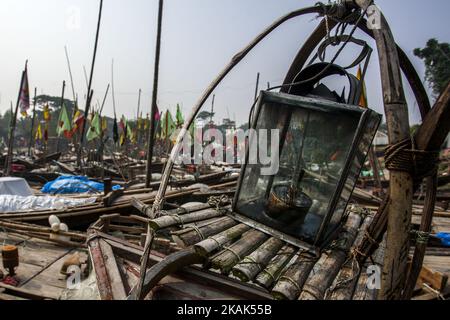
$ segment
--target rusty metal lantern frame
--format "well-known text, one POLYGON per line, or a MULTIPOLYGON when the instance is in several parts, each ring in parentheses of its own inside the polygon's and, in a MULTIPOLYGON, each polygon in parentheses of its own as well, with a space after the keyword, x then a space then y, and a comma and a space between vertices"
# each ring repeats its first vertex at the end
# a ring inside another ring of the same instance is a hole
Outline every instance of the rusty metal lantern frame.
MULTIPOLYGON (((327 234, 327 228, 332 218, 336 213, 336 209, 341 198, 342 193, 350 175, 355 158, 359 156, 362 163, 359 163, 360 167, 356 173, 358 177, 364 164, 369 149, 382 117, 371 109, 319 99, 281 93, 262 91, 258 99, 256 113, 250 129, 257 129, 257 125, 263 108, 266 103, 271 103, 275 104, 281 108, 312 111, 323 114, 328 114, 334 112, 359 114, 359 122, 354 132, 352 142, 345 160, 344 165, 334 192, 323 219, 312 243, 300 239, 292 235, 287 234, 281 230, 269 226, 249 217, 244 213, 239 210, 238 205, 245 176, 248 166, 250 149, 248 144, 246 150, 246 157, 242 167, 237 189, 233 203, 232 211, 232 215, 236 220, 277 237, 291 244, 316 254, 320 252, 322 246, 328 242, 330 234, 327 234), (361 142, 366 134, 369 134, 372 139, 361 150, 361 142)), ((356 181, 352 184, 350 194, 352 193, 356 185, 356 181)), ((347 199, 344 207, 346 207, 350 199, 347 199)), ((346 218, 343 212, 341 219, 346 218)), ((269 183, 267 188, 271 188, 271 183, 269 183)))

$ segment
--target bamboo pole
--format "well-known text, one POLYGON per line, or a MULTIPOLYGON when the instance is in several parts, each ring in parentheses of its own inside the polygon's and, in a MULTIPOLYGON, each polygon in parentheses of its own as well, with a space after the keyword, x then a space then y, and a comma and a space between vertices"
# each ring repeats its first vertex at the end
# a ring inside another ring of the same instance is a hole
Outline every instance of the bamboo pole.
MULTIPOLYGON (((64 99, 66 83, 67 82, 63 81, 62 91, 61 98, 61 111, 64 105, 64 99)), ((56 152, 58 153, 59 152, 60 142, 61 138, 60 135, 58 135, 57 146, 56 152)), ((60 125, 58 122, 57 126, 59 127, 60 125)))
POLYGON ((265 288, 268 289, 278 280, 281 274, 285 268, 294 257, 298 249, 290 245, 285 245, 272 259, 269 263, 267 267, 260 273, 258 275, 255 280, 256 283, 265 288))
POLYGON ((33 112, 32 120, 31 125, 31 129, 29 141, 28 152, 28 156, 31 157, 31 151, 32 145, 34 141, 34 138, 33 134, 35 121, 36 115, 36 106, 37 92, 37 88, 35 87, 34 93, 33 112))
MULTIPOLYGON (((388 219, 387 246, 382 277, 382 286, 379 299, 401 299, 402 291, 405 285, 406 280, 409 246, 409 236, 412 212, 413 180, 410 173, 398 171, 391 171, 390 180, 390 200, 388 204, 388 219)), ((409 115, 403 87, 397 46, 389 26, 384 16, 380 12, 380 28, 373 31, 377 45, 380 64, 385 111, 390 143, 395 144, 411 138, 410 133, 409 115)), ((356 0, 357 5, 365 9, 374 2, 370 0, 356 0)))
POLYGON ((305 286, 298 284, 301 289, 303 287, 299 300, 323 300, 327 291, 335 279, 348 256, 348 252, 352 246, 357 236, 362 221, 362 217, 358 214, 350 214, 345 226, 338 239, 335 246, 330 252, 325 254, 325 258, 322 262, 304 285, 305 286))
POLYGON ((159 83, 159 66, 160 58, 161 42, 162 28, 163 8, 164 2, 163 0, 159 0, 158 22, 157 31, 157 35, 155 52, 154 73, 153 84, 152 105, 151 109, 149 134, 148 141, 147 163, 146 174, 146 188, 149 188, 152 180, 152 164, 153 158, 154 140, 155 130, 156 132, 155 123, 155 118, 157 110, 158 85, 159 83))
MULTIPOLYGON (((65 53, 68 67, 69 75, 71 83, 71 87, 74 101, 75 104, 77 100, 76 95, 73 78, 70 61, 69 57, 68 52, 67 46, 65 46, 65 53)), ((73 116, 75 114, 74 112, 73 116)))
POLYGON ((242 237, 240 236, 251 229, 248 225, 240 224, 235 226, 205 240, 195 245, 194 248, 197 253, 203 257, 207 257, 208 256, 215 251, 221 248, 228 243, 236 239, 242 237))
POLYGON ((15 114, 11 114, 12 118, 9 135, 8 150, 7 159, 6 157, 5 166, 5 176, 10 176, 12 169, 13 158, 13 154, 14 136, 17 122, 17 118, 20 101, 21 93, 23 88, 22 87, 27 70, 28 60, 27 60, 25 65, 25 69, 22 73, 22 74, 18 96, 16 106, 14 113, 15 114))
POLYGON ((239 278, 241 281, 246 282, 253 280, 257 275, 260 272, 266 267, 271 260, 279 251, 283 247, 284 243, 282 241, 275 238, 269 238, 262 246, 246 257, 233 268, 233 275, 239 278))
POLYGON ((81 168, 81 160, 84 138, 86 127, 86 120, 89 113, 91 100, 92 99, 90 96, 94 71, 97 52, 99 37, 101 23, 103 4, 103 0, 100 0, 100 4, 99 8, 97 28, 95 40, 93 57, 91 67, 90 76, 88 84, 88 90, 87 88, 88 95, 84 115, 85 113, 85 120, 82 125, 79 148, 78 152, 77 161, 80 168, 81 168))
POLYGON ((220 269, 222 274, 228 274, 232 269, 242 258, 251 253, 256 249, 270 237, 266 234, 254 229, 244 233, 241 239, 240 239, 211 259, 212 269, 220 269))
POLYGON ((193 245, 211 236, 219 233, 236 225, 238 223, 233 219, 229 217, 223 217, 211 219, 206 222, 201 222, 192 226, 188 227, 188 226, 182 230, 173 232, 171 234, 174 242, 182 248, 185 248, 193 245))

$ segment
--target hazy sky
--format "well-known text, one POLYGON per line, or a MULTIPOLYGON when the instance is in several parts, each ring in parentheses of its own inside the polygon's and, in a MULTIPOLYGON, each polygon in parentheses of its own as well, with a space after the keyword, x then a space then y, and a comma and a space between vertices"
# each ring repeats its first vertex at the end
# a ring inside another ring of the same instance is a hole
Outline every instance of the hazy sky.
MULTIPOLYGON (((316 0, 166 0, 164 10, 159 104, 161 108, 174 110, 177 103, 181 104, 184 111, 188 112, 209 83, 237 52, 275 19, 295 9, 314 4, 316 0)), ((0 0, 0 111, 4 112, 17 97, 20 75, 26 59, 29 59, 29 79, 31 88, 37 87, 39 92, 59 96, 63 79, 69 83, 65 96, 72 97, 64 49, 67 44, 71 60, 76 89, 81 99, 86 94, 86 86, 83 73, 83 64, 89 72, 92 56, 99 1, 87 0, 0 0)), ((115 59, 115 81, 118 112, 132 118, 137 113, 138 88, 143 89, 142 107, 145 113, 149 111, 151 96, 157 9, 158 0, 105 0, 99 46, 93 86, 95 93, 94 102, 102 99, 111 77, 111 60, 115 59)), ((261 72, 261 87, 265 89, 268 81, 273 85, 280 84, 294 56, 306 38, 319 22, 314 16, 307 16, 287 23, 260 45, 229 75, 216 92, 216 108, 218 120, 228 116, 242 123, 246 121, 254 93, 256 73, 261 72)), ((435 37, 440 41, 450 42, 448 15, 450 4, 449 0, 432 0, 424 7, 425 2, 417 0, 378 0, 377 3, 385 13, 397 40, 423 76, 424 68, 420 60, 413 56, 412 51, 417 47, 423 47, 429 38, 435 37)), ((379 111, 383 110, 381 97, 378 64, 374 55, 369 71, 367 82, 370 106, 379 111)), ((419 114, 413 99, 409 98, 412 120, 416 122, 419 114)), ((105 109, 106 114, 112 115, 112 101, 109 97, 105 109)), ((345 56, 349 62, 353 58, 350 53, 345 56)))

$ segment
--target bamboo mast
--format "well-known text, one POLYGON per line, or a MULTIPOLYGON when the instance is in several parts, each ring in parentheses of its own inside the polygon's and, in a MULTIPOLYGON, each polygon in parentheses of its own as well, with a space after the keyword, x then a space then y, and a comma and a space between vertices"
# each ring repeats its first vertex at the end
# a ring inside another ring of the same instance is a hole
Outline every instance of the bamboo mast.
MULTIPOLYGON (((64 101, 65 91, 66 83, 64 80, 63 83, 61 98, 61 111, 59 112, 62 112, 62 109, 64 105, 64 101)), ((57 144, 57 148, 56 152, 58 153, 59 152, 60 142, 61 138, 59 134, 58 137, 57 144)), ((60 125, 58 122, 58 126, 60 125)))
POLYGON ((8 148, 8 152, 6 160, 5 171, 5 176, 10 176, 12 167, 13 157, 13 152, 14 138, 15 130, 17 122, 17 118, 20 101, 21 94, 23 87, 24 78, 27 72, 28 60, 27 60, 25 65, 25 69, 22 73, 22 74, 18 96, 16 106, 14 113, 13 115, 12 113, 12 120, 10 128, 9 137, 8 148))
POLYGON ((94 50, 91 68, 90 76, 88 84, 88 95, 86 103, 85 112, 85 120, 82 125, 79 148, 77 158, 78 165, 81 169, 82 164, 81 163, 81 159, 83 146, 84 138, 86 127, 86 120, 89 112, 91 100, 90 94, 92 85, 93 76, 95 65, 99 37, 101 22, 102 13, 103 5, 103 0, 100 0, 97 28, 95 40, 94 50))
MULTIPOLYGON (((401 299, 403 290, 405 286, 408 267, 409 238, 410 232, 412 211, 413 183, 411 173, 400 171, 390 170, 390 200, 388 204, 388 216, 387 245, 382 276, 382 281, 379 299, 401 299)), ((402 80, 399 58, 396 43, 386 19, 380 11, 380 26, 373 31, 377 45, 380 64, 382 85, 386 117, 388 128, 390 143, 392 145, 411 138, 408 111, 402 80)), ((374 2, 371 0, 355 0, 359 7, 366 8, 374 2)))
POLYGON ((32 120, 31 124, 31 128, 29 144, 28 149, 28 156, 31 157, 31 151, 33 140, 34 142, 33 135, 34 127, 36 115, 36 110, 37 88, 35 87, 34 93, 33 112, 32 120))
MULTIPOLYGON (((65 52, 68 68, 71 84, 72 93, 73 95, 74 102, 75 104, 77 100, 75 90, 73 78, 70 61, 68 53, 67 46, 65 46, 65 52)), ((73 116, 75 113, 75 108, 74 111, 73 116)))
MULTIPOLYGON (((149 130, 150 132, 148 140, 147 166, 146 171, 146 188, 149 188, 151 183, 153 150, 154 145, 155 123, 155 117, 157 110, 158 81, 159 79, 159 66, 161 42, 162 26, 163 10, 164 0, 159 0, 158 20, 157 35, 155 57, 152 102, 150 121, 150 126, 149 130)), ((141 299, 142 292, 149 258, 154 236, 154 231, 149 224, 147 227, 147 233, 144 251, 141 261, 140 272, 140 277, 137 285, 136 294, 137 298, 141 299)), ((152 212, 150 218, 154 218, 156 213, 152 212)))
POLYGON ((152 99, 152 103, 150 119, 150 126, 149 130, 150 132, 148 140, 147 166, 146 171, 146 188, 149 188, 151 183, 152 169, 152 163, 154 143, 155 127, 155 118, 157 110, 158 85, 159 81, 159 64, 160 60, 161 40, 162 28, 163 8, 164 0, 159 0, 158 23, 155 55, 154 70, 153 90, 152 99))

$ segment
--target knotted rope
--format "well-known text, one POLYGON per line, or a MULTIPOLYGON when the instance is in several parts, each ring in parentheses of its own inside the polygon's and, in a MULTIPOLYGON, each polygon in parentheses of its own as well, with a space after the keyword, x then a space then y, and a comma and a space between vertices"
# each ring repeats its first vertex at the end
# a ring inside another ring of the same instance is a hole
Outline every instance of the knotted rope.
POLYGON ((423 178, 431 176, 436 172, 439 159, 439 151, 429 151, 417 150, 412 140, 410 139, 406 139, 396 144, 390 145, 385 151, 385 158, 386 168, 391 171, 410 172, 414 178, 416 184, 420 183, 423 178))

